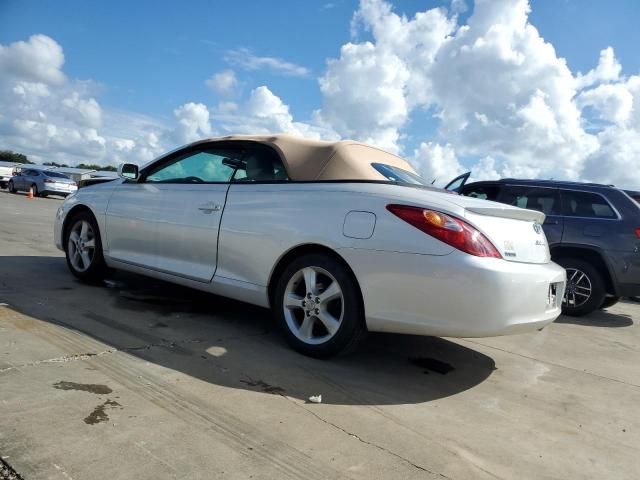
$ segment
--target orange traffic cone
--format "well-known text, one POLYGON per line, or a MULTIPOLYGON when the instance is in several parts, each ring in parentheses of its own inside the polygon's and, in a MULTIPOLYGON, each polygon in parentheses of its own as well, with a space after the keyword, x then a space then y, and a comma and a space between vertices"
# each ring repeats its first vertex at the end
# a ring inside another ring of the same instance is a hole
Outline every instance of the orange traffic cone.
POLYGON ((33 189, 31 188, 30 187, 28 194, 28 199, 30 200, 34 199, 33 189))

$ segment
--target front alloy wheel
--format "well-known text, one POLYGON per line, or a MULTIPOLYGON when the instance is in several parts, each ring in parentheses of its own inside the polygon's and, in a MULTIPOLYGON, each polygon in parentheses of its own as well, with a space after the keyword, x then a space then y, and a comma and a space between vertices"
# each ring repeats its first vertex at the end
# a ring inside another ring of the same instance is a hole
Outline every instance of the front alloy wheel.
POLYGON ((95 233, 92 227, 87 220, 79 219, 72 227, 69 234, 68 245, 68 250, 71 264, 77 272, 85 272, 91 265, 95 256, 95 233))
POLYGON ((85 211, 77 214, 68 220, 69 227, 65 229, 64 241, 67 264, 74 276, 86 282, 93 283, 103 279, 107 269, 104 260, 99 230, 96 220, 90 212, 85 211))
POLYGON ((289 344, 296 350, 303 354, 318 358, 323 358, 353 350, 366 333, 360 290, 354 276, 345 264, 337 258, 327 254, 316 253, 304 255, 293 260, 285 269, 279 277, 272 304, 281 328, 289 344))

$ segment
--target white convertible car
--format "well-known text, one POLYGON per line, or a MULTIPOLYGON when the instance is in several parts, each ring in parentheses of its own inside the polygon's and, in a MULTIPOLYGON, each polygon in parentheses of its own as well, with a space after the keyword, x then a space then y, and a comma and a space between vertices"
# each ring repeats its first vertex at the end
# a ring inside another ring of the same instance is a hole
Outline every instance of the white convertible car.
POLYGON ((494 336, 540 329, 558 317, 566 279, 565 270, 550 261, 549 249, 541 226, 544 214, 463 196, 430 187, 404 159, 355 141, 321 142, 284 135, 266 136, 235 136, 198 141, 162 156, 140 169, 131 163, 120 166, 120 180, 85 188, 67 198, 57 213, 54 243, 65 252, 70 271, 84 281, 100 280, 108 267, 127 270, 273 309, 290 345, 304 354, 323 358, 354 347, 367 331, 460 337, 494 336))

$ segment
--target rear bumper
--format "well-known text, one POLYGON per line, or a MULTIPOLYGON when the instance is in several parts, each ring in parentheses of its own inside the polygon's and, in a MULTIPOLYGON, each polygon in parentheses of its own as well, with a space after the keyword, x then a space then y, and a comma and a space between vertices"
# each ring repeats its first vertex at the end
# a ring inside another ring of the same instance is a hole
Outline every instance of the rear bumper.
POLYGON ((517 263, 499 259, 479 258, 456 251, 448 255, 436 256, 351 249, 344 249, 339 251, 352 267, 360 283, 364 299, 368 330, 399 333, 458 337, 481 337, 513 334, 540 329, 555 320, 561 313, 561 303, 566 281, 566 271, 555 263, 539 264, 517 263), (552 304, 548 303, 550 283, 556 286, 556 297, 552 304))
POLYGON ((65 189, 54 187, 47 187, 42 193, 46 194, 61 195, 69 195, 76 192, 78 188, 70 189, 65 189))

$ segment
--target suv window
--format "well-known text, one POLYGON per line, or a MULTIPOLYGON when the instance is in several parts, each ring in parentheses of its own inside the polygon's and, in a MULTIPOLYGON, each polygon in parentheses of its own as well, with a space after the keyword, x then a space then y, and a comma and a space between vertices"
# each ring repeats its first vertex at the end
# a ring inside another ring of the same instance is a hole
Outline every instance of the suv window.
POLYGON ((497 200, 500 189, 499 185, 472 185, 463 188, 461 192, 464 195, 470 197, 494 201, 497 200))
POLYGON ((616 213, 605 199, 601 195, 588 192, 578 191, 562 190, 563 215, 571 217, 606 218, 617 218, 616 213))
POLYGON ((169 163, 160 166, 150 171, 146 177, 146 182, 153 183, 172 183, 176 184, 207 183, 219 183, 229 182, 234 172, 234 168, 223 163, 223 161, 229 154, 229 152, 208 149, 203 151, 190 152, 178 157, 169 163))
POLYGON ((503 203, 527 209, 540 211, 547 215, 558 215, 560 212, 558 194, 557 190, 552 188, 546 188, 519 186, 507 186, 503 188, 499 201, 503 203))

